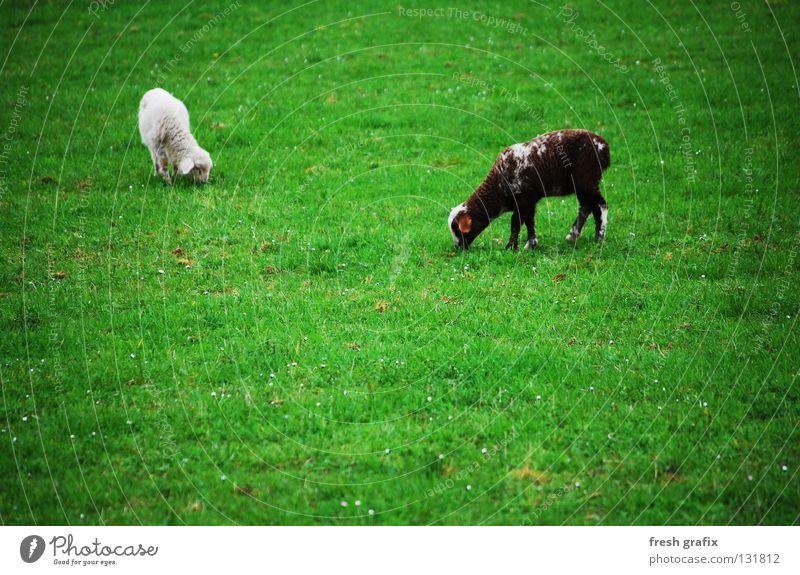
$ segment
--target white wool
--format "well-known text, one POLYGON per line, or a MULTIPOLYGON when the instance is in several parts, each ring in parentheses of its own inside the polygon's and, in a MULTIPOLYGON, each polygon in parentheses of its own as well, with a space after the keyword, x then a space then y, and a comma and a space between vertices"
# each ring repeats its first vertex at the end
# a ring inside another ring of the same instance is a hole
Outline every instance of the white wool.
POLYGON ((529 152, 526 143, 518 143, 510 146, 511 151, 516 158, 524 162, 527 161, 529 152))
POLYGON ((139 112, 139 129, 143 144, 149 148, 156 172, 169 182, 168 164, 173 165, 177 173, 184 175, 191 174, 196 180, 205 182, 213 165, 209 153, 199 146, 190 129, 189 113, 184 104, 168 92, 158 87, 145 93, 140 103, 139 112))
POLYGON ((453 221, 458 215, 466 210, 465 204, 460 204, 452 209, 449 216, 448 221, 448 227, 455 243, 458 244, 458 238, 452 228, 453 221))

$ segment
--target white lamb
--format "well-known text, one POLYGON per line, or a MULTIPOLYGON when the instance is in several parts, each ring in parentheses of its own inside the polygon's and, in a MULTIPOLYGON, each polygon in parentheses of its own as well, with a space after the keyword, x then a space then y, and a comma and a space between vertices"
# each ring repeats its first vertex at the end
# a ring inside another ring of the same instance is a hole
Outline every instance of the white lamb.
POLYGON ((168 92, 159 87, 146 92, 140 103, 138 118, 142 142, 149 148, 157 176, 161 175, 168 184, 172 181, 169 172, 169 164, 173 165, 173 178, 177 175, 191 175, 194 180, 200 182, 207 182, 213 164, 210 155, 198 145, 190 130, 190 123, 188 110, 183 103, 168 92))

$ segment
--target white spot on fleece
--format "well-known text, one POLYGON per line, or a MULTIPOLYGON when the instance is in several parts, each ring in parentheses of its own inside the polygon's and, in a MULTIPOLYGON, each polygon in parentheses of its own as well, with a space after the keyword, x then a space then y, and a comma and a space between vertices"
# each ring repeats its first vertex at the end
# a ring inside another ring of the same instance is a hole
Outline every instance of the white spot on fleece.
POLYGON ((605 147, 606 146, 602 143, 598 143, 600 142, 596 143, 598 150, 602 151, 605 147))
POLYGON ((523 162, 527 160, 529 152, 526 145, 523 143, 519 143, 511 146, 510 149, 513 155, 519 160, 523 162))
POLYGON ((455 243, 458 244, 458 238, 453 230, 452 225, 455 218, 461 213, 467 211, 464 203, 453 208, 450 213, 448 220, 448 227, 455 243))

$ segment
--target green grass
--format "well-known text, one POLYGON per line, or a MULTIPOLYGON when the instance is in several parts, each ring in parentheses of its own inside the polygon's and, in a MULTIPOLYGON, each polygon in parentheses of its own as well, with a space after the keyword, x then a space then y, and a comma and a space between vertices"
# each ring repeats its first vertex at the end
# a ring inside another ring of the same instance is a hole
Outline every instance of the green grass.
POLYGON ((727 3, 658 1, 653 5, 585 0, 569 4, 580 16, 567 22, 557 3, 471 3, 460 8, 506 20, 501 26, 455 16, 407 17, 392 3, 312 3, 292 9, 247 1, 217 19, 230 3, 115 3, 93 16, 84 4, 3 2, 0 8, 0 177, 0 386, 2 391, 0 520, 4 524, 797 524, 800 501, 798 335, 798 136, 798 3, 742 1, 746 31, 727 3), (613 162, 603 181, 610 209, 607 243, 601 249, 586 235, 574 247, 562 241, 577 211, 575 198, 549 200, 538 207, 538 251, 504 252, 509 215, 494 223, 466 253, 455 253, 445 222, 449 209, 470 195, 502 147, 563 126, 594 129, 610 142, 613 162), (165 185, 152 176, 148 152, 139 140, 135 115, 141 95, 157 83, 187 102, 197 138, 216 161, 209 186, 165 185), (625 73, 579 36, 590 31, 625 73), (663 61, 671 94, 652 61, 663 61))

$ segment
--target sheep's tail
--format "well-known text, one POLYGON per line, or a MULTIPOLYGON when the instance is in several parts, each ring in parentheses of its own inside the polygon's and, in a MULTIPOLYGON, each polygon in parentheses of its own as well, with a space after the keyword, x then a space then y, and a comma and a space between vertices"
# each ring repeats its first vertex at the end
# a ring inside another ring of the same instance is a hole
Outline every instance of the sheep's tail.
POLYGON ((611 165, 610 150, 608 143, 601 137, 596 134, 592 136, 592 142, 596 152, 602 170, 604 171, 611 165))

